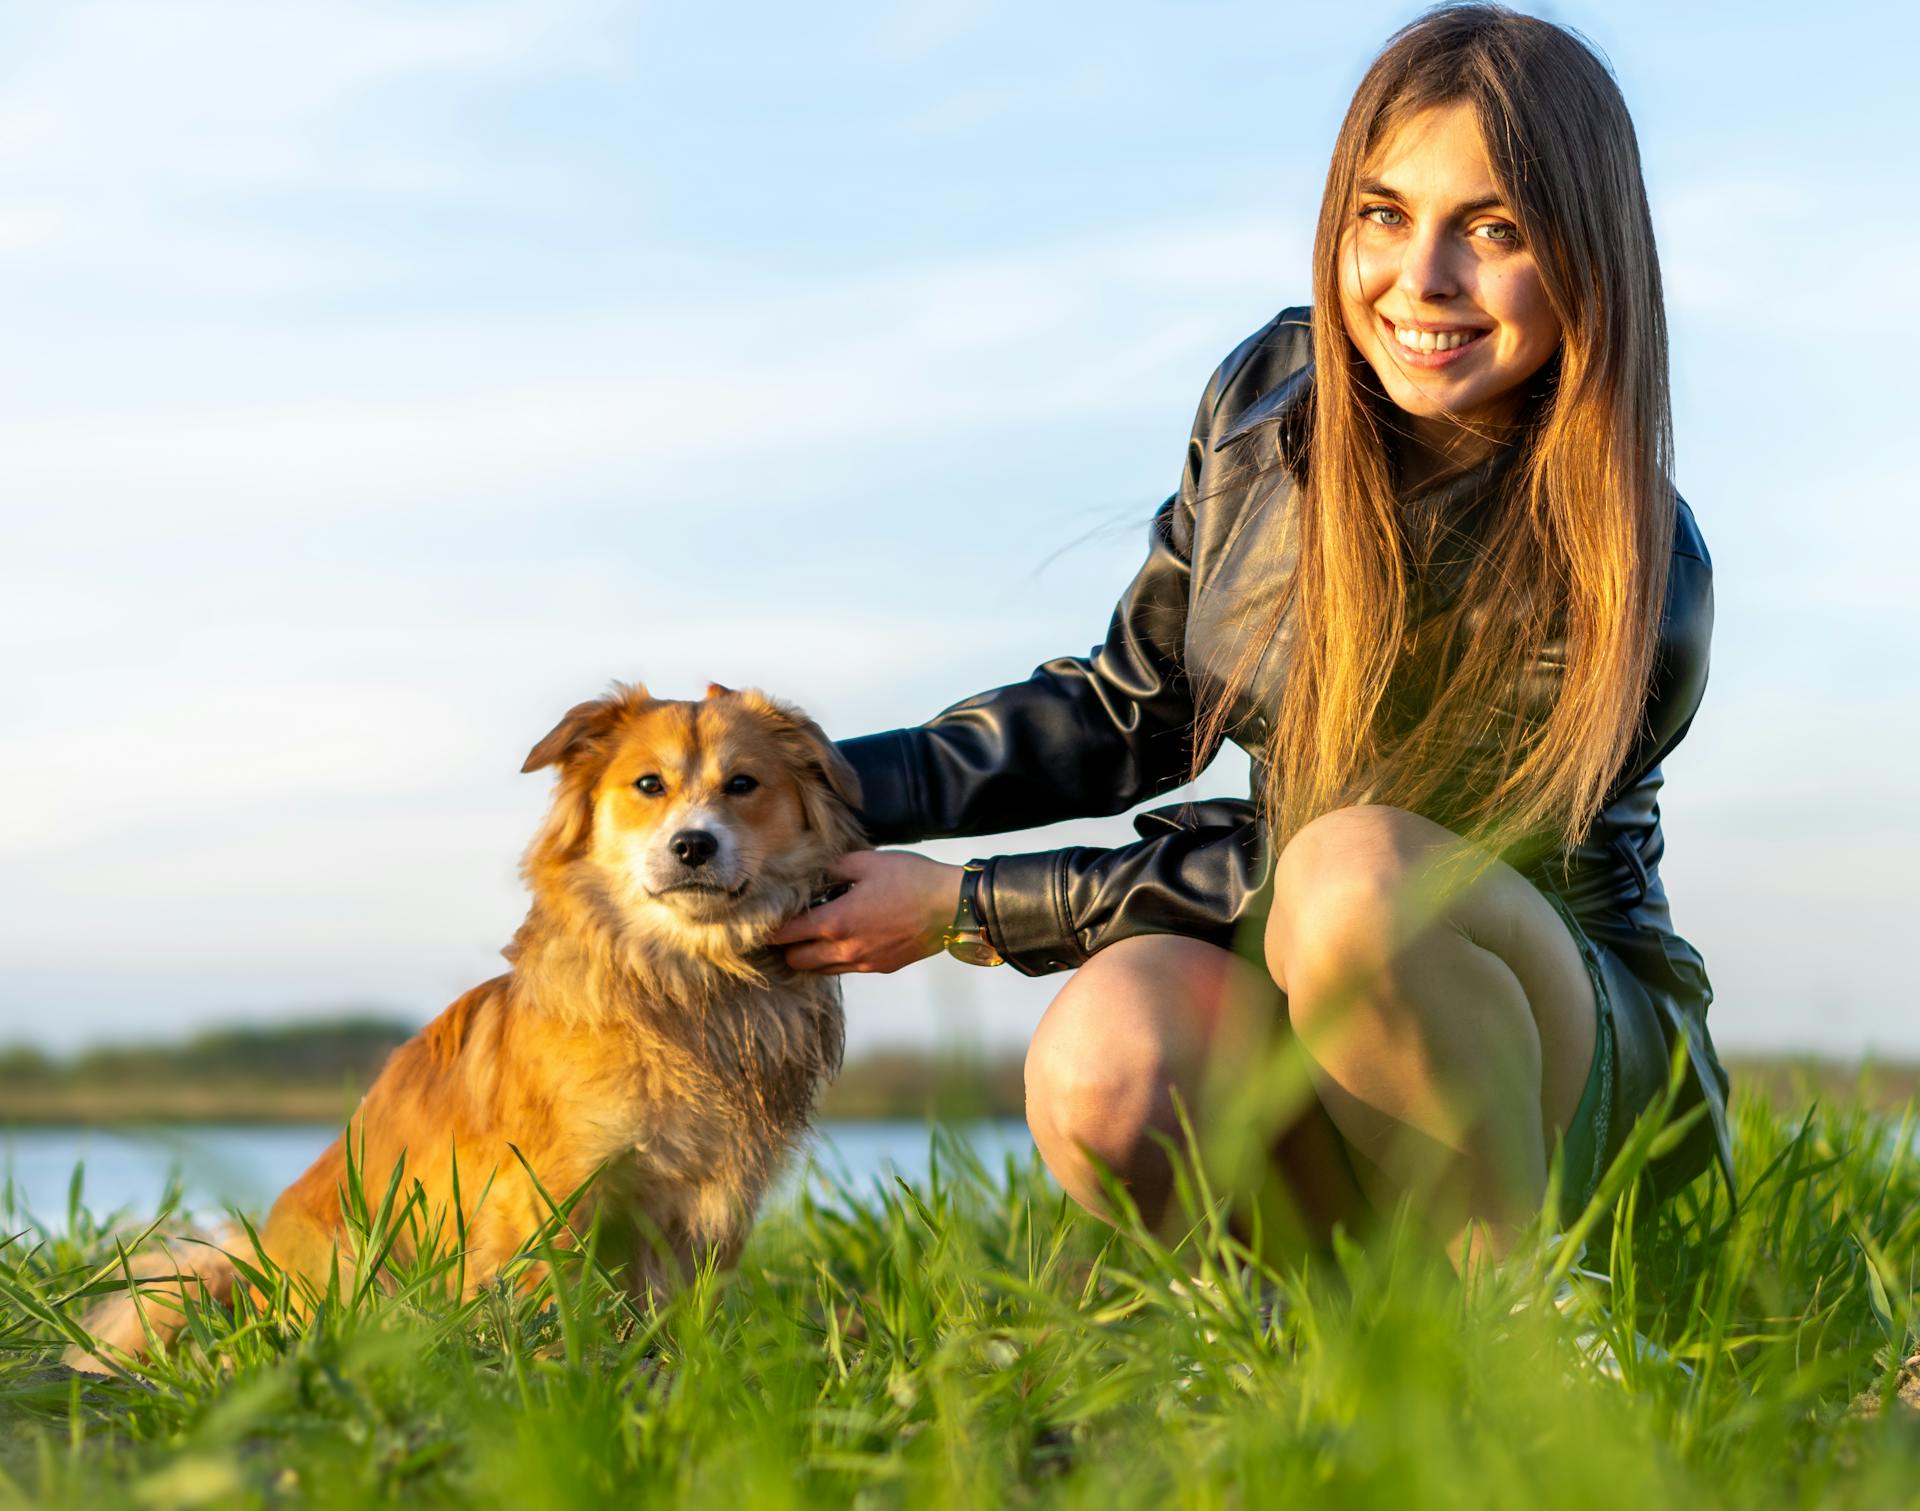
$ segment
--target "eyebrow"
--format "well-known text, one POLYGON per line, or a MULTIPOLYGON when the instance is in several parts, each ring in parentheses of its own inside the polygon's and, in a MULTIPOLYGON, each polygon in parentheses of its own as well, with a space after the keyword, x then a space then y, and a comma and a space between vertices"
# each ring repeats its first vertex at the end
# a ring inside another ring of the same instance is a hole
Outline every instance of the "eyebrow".
MULTIPOLYGON (((1358 186, 1359 196, 1384 198, 1406 203, 1406 197, 1400 192, 1377 180, 1362 180, 1358 186)), ((1453 208, 1455 214, 1470 214, 1485 210, 1506 207, 1506 201, 1500 195, 1490 195, 1466 202, 1453 208)))

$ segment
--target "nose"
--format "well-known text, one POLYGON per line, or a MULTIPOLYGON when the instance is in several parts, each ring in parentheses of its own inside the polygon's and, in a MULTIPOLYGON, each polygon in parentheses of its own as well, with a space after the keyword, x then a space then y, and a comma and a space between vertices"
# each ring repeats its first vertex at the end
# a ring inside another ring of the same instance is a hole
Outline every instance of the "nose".
POLYGON ((1459 294, 1459 272, 1455 262, 1455 247, 1443 226, 1426 226, 1417 231, 1405 244, 1397 282, 1402 292, 1417 301, 1440 302, 1459 294))
POLYGON ((688 868, 695 868, 705 865, 717 853, 718 843, 712 834, 703 830, 689 829, 676 832, 669 843, 674 855, 688 868))

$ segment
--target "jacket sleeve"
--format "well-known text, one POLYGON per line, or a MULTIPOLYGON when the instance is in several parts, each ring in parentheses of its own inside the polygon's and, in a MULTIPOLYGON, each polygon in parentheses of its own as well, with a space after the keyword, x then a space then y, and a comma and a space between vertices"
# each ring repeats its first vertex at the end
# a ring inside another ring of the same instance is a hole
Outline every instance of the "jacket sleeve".
POLYGON ((1139 934, 1169 933, 1202 939, 1224 948, 1255 946, 1269 905, 1270 869, 1252 804, 1244 800, 1211 800, 1148 812, 1135 820, 1138 842, 1108 849, 1082 847, 997 857, 989 861, 981 892, 988 936, 1017 971, 1037 976, 1077 966, 1107 944, 1139 934))
POLYGON ((1114 611, 1106 640, 1086 656, 1049 660, 1022 682, 987 692, 950 707, 923 725, 840 742, 862 780, 862 818, 874 843, 892 843, 1010 831, 1070 818, 1116 814, 1185 780, 1189 772, 1193 703, 1181 662, 1190 562, 1190 512, 1176 495, 1153 515, 1148 556, 1114 611))
MULTIPOLYGON (((875 844, 1004 832, 1075 817, 1114 815, 1181 784, 1190 774, 1195 707, 1184 661, 1197 488, 1221 394, 1248 342, 1217 371, 1200 404, 1179 491, 1153 515, 1147 558, 1115 609, 1105 641, 1086 656, 1049 661, 1022 682, 965 700, 920 726, 840 742, 863 783, 862 817, 875 844)), ((1031 976, 1071 968, 1107 943, 1138 933, 1177 932, 1228 944, 1256 902, 1264 880, 1251 804, 1214 802, 1181 806, 1139 819, 1140 841, 1111 849, 1081 847, 993 857, 982 880, 981 900, 990 939, 1015 968, 1031 976)))

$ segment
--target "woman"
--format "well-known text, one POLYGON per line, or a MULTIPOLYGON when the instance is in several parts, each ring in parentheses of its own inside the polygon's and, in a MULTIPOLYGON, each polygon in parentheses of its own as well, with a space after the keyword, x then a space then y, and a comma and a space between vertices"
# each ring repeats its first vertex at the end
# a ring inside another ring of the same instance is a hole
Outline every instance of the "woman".
POLYGON ((1254 756, 1254 803, 1208 802, 1145 816, 1134 845, 993 857, 962 869, 887 850, 847 857, 848 893, 797 918, 778 936, 797 969, 888 972, 940 948, 1034 973, 1073 970, 1036 1032, 1027 1059, 1028 1121, 1049 1168, 1075 1199, 1100 1212, 1104 1164, 1151 1222, 1167 1207, 1177 1095, 1205 1132, 1230 1115, 1232 1070, 1253 1076, 1245 1027, 1262 1013, 1304 1053, 1312 1088, 1276 1141, 1297 1210, 1318 1227, 1410 1198, 1451 1253, 1502 1251, 1542 1205, 1556 1148, 1568 1207, 1577 1211, 1634 1119, 1666 1087, 1671 1046, 1685 1044, 1688 1095, 1708 1111, 1655 1172, 1665 1190, 1727 1153, 1722 1074, 1704 1027, 1710 992, 1698 955, 1673 933, 1658 871, 1660 762, 1686 732, 1705 682, 1712 599, 1709 557, 1671 482, 1665 313, 1631 119, 1605 65, 1569 31, 1492 6, 1432 12, 1393 37, 1359 86, 1334 149, 1314 247, 1314 307, 1285 311, 1226 357, 1202 398, 1178 492, 1154 516, 1149 558, 1121 601, 1105 644, 907 729, 847 742, 876 844, 998 832, 1078 815, 1117 813, 1183 782, 1229 738, 1254 756))

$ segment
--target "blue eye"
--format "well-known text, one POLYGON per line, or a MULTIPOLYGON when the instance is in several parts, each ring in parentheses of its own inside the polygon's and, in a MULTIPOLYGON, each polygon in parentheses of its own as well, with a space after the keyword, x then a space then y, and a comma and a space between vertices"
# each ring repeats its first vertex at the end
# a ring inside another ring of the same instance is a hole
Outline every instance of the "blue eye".
POLYGON ((1358 213, 1360 218, 1384 227, 1395 228, 1405 223, 1405 218, 1401 211, 1391 206, 1375 204, 1363 207, 1358 213))
POLYGON ((662 779, 656 774, 649 773, 641 776, 633 783, 634 787, 643 794, 650 796, 659 796, 665 792, 665 785, 662 779))
POLYGON ((1475 228, 1475 234, 1487 240, 1503 245, 1517 245, 1520 239, 1517 227, 1508 222, 1497 221, 1486 223, 1475 228))

